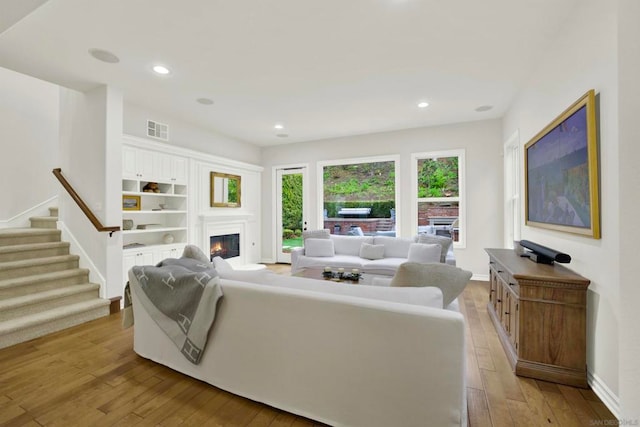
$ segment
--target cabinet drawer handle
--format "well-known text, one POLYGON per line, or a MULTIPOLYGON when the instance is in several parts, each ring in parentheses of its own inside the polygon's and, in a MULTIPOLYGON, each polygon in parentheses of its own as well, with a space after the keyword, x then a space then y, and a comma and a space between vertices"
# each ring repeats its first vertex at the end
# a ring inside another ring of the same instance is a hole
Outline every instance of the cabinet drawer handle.
POLYGON ((498 301, 499 303, 503 301, 501 299, 497 299, 497 303, 498 301))
POLYGON ((501 270, 497 270, 498 273, 503 273, 503 271, 501 270))
POLYGON ((511 314, 508 312, 503 313, 506 315, 507 315, 511 314))
POLYGON ((511 283, 510 281, 509 285, 511 286, 515 286, 515 283, 511 283))

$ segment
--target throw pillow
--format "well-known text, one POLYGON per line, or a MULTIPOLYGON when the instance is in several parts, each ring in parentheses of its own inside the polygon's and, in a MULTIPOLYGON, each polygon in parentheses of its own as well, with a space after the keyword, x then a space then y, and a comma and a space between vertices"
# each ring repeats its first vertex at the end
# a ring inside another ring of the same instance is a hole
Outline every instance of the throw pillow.
POLYGON ((441 289, 443 296, 443 308, 449 306, 463 291, 471 277, 473 273, 450 265, 441 263, 436 263, 424 264, 407 262, 400 265, 391 282, 391 287, 420 286, 434 286, 441 289))
POLYGON ((212 262, 214 267, 218 272, 221 275, 234 271, 234 270, 231 264, 220 256, 217 256, 213 258, 212 262))
POLYGON ((435 235, 425 234, 420 234, 417 239, 417 243, 433 244, 437 244, 441 245, 441 253, 440 262, 445 264, 447 254, 452 243, 452 239, 448 237, 435 235))
POLYGON ((441 246, 437 244, 432 244, 412 243, 409 248, 408 257, 407 262, 424 263, 436 263, 440 261, 441 257, 441 246))
POLYGON ((382 259, 384 256, 384 251, 385 249, 384 245, 375 245, 366 243, 362 243, 360 248, 359 255, 362 258, 371 260, 382 259))
POLYGON ((330 234, 329 229, 321 229, 319 230, 305 230, 302 234, 303 240, 305 240, 309 238, 324 239, 328 239, 330 238, 330 234))
POLYGON ((317 238, 309 238, 304 241, 305 255, 312 257, 331 257, 335 255, 334 248, 334 243, 331 239, 317 238))
POLYGON ((210 259, 206 255, 200 248, 194 245, 187 245, 184 249, 182 256, 182 258, 192 258, 205 263, 210 263, 210 259))

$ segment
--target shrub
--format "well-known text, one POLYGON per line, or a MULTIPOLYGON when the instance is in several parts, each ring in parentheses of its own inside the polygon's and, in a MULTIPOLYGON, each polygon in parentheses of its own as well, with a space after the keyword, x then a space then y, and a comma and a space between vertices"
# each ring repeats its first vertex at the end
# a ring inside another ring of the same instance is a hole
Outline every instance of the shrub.
POLYGON ((286 239, 291 239, 295 237, 296 237, 293 230, 289 229, 283 229, 283 238, 286 239))

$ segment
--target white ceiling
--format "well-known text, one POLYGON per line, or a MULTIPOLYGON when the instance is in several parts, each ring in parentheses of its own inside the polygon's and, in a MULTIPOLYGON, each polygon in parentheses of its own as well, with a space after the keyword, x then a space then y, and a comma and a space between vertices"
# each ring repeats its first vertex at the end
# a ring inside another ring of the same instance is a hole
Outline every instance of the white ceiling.
POLYGON ((0 0, 0 66, 82 91, 104 83, 122 89, 127 102, 150 107, 199 126, 263 146, 341 136, 501 117, 532 69, 554 39, 568 15, 580 4, 577 0, 157 0, 0 0), (118 65, 99 62, 86 53, 92 48, 108 49, 120 58, 118 65), (159 77, 149 70, 157 62, 173 70, 169 76, 159 77), (200 97, 212 98, 215 103, 208 107, 195 102, 200 97), (485 104, 495 108, 481 114, 474 109, 485 104), (423 99, 431 104, 426 110, 415 107, 423 99), (273 127, 276 122, 284 123, 285 129, 277 132, 273 127), (289 134, 288 139, 274 136, 280 131, 289 134))

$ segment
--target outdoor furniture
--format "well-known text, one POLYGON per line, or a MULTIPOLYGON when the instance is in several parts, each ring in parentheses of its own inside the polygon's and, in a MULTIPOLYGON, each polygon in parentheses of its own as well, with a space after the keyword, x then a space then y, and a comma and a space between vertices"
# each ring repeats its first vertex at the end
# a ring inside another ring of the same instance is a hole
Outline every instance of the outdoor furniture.
POLYGON ((341 208, 338 212, 338 216, 341 217, 365 218, 369 216, 371 212, 371 208, 365 207, 363 208, 341 208))

